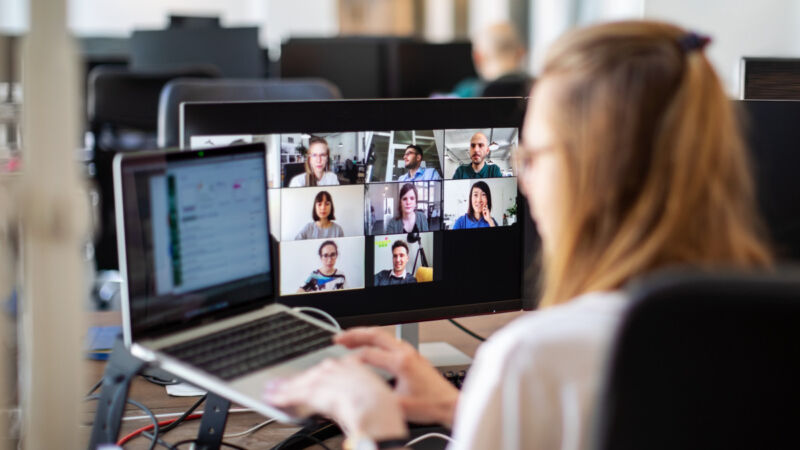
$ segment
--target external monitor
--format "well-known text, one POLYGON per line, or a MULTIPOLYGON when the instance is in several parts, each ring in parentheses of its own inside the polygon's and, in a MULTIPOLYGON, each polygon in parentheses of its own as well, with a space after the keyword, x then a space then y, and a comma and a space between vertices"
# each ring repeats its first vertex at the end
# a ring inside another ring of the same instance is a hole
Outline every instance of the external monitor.
POLYGON ((518 188, 509 154, 518 143, 526 102, 522 98, 491 99, 362 100, 342 101, 187 103, 183 105, 181 143, 186 150, 239 142, 262 142, 266 145, 271 229, 276 252, 279 301, 290 306, 314 306, 326 310, 347 325, 374 325, 410 322, 530 308, 533 294, 524 288, 523 273, 536 251, 538 240, 518 188), (470 159, 473 146, 483 152, 470 159), (477 173, 470 161, 476 161, 477 173))
POLYGON ((224 28, 203 28, 191 27, 159 30, 138 30, 133 32, 130 43, 130 68, 135 71, 164 71, 187 66, 212 65, 218 68, 223 77, 234 78, 258 78, 264 75, 263 54, 258 42, 258 27, 224 28))

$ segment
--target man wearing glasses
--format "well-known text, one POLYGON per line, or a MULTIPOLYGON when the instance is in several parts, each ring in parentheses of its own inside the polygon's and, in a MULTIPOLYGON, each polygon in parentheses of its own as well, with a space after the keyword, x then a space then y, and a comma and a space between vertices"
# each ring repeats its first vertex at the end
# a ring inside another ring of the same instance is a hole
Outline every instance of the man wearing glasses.
POLYGON ((407 146, 405 150, 404 157, 405 169, 407 169, 407 173, 405 173, 398 178, 398 181, 404 182, 409 181, 422 181, 437 180, 442 179, 435 168, 424 168, 420 167, 423 156, 423 151, 420 146, 412 144, 407 146))

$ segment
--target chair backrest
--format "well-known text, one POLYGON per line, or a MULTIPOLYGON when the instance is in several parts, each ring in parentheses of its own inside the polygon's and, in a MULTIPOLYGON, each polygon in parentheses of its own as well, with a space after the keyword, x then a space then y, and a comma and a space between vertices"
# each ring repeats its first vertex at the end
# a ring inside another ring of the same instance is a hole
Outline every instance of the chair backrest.
POLYGON ((89 73, 87 92, 87 112, 90 129, 94 137, 93 158, 94 176, 100 195, 100 226, 95 248, 95 261, 98 269, 116 269, 118 265, 117 258, 113 197, 112 162, 115 152, 125 150, 134 150, 154 147, 157 124, 158 100, 162 88, 171 79, 182 76, 205 77, 219 76, 217 70, 209 66, 191 66, 170 71, 154 72, 133 72, 122 66, 97 66, 89 73))
POLYGON ((632 301, 618 331, 598 405, 597 426, 593 441, 595 449, 711 449, 800 448, 800 436, 794 431, 800 420, 800 274, 796 269, 772 274, 716 274, 676 271, 658 274, 631 286, 632 301))
POLYGON ((157 127, 157 117, 159 96, 164 85, 174 78, 183 77, 209 78, 219 76, 219 72, 212 66, 204 65, 194 65, 168 71, 146 72, 136 72, 124 67, 116 66, 97 66, 89 73, 87 91, 87 110, 90 126, 107 123, 129 128, 155 131, 157 127))
POLYGON ((179 145, 179 109, 181 103, 191 101, 305 100, 342 98, 337 87, 321 79, 186 79, 175 79, 165 85, 161 93, 158 108, 158 147, 169 147, 179 145))

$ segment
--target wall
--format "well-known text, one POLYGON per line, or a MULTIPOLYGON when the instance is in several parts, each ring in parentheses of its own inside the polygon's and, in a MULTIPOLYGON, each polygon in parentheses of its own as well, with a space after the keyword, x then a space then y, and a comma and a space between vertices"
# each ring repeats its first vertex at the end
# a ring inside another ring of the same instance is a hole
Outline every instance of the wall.
MULTIPOLYGON (((72 0, 69 4, 69 21, 71 29, 79 36, 127 36, 134 28, 163 28, 167 23, 167 17, 170 13, 190 15, 209 15, 220 16, 223 26, 261 26, 261 44, 269 48, 271 56, 277 58, 280 51, 280 43, 290 35, 315 36, 331 36, 338 33, 338 15, 337 0, 313 0, 291 1, 261 0, 139 0, 134 2, 126 0, 72 0)), ((15 15, 14 23, 19 21, 24 12, 13 11, 15 15)), ((0 0, 0 8, 5 3, 14 0, 0 0)), ((0 28, 4 24, 0 18, 0 28)), ((7 12, 1 8, 0 13, 7 12)))
POLYGON ((739 75, 738 71, 739 61, 742 56, 785 56, 800 57, 800 0, 706 0, 701 2, 692 0, 645 0, 644 15, 648 18, 666 20, 711 36, 713 40, 707 50, 707 54, 726 86, 729 93, 734 96, 738 96, 739 75))

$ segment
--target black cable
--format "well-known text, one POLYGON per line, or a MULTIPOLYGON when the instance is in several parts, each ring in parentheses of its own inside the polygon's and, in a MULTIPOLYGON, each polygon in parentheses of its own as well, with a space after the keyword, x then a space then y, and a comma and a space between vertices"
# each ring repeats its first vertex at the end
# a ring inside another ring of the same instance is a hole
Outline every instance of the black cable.
MULTIPOLYGON (((148 408, 141 403, 133 399, 128 398, 125 403, 129 403, 135 406, 141 410, 150 417, 153 423, 153 435, 150 446, 147 450, 153 450, 158 442, 155 436, 157 436, 159 432, 159 426, 158 421, 153 412, 148 408)), ((101 396, 97 395, 93 395, 86 397, 86 400, 99 400, 101 396)))
POLYGON ((161 431, 162 435, 176 427, 186 420, 186 418, 192 414, 207 397, 207 393, 199 399, 187 410, 177 419, 173 422, 165 426, 161 431))
POLYGON ((482 342, 486 340, 487 339, 475 333, 454 320, 452 319, 448 319, 452 324, 467 334, 476 339, 482 342))
POLYGON ((273 450, 279 450, 283 448, 290 442, 299 439, 308 439, 320 446, 325 450, 331 450, 324 442, 311 434, 303 434, 295 433, 287 438, 272 449, 273 450))
POLYGON ((86 395, 86 397, 88 397, 92 395, 102 384, 104 378, 102 378, 96 382, 90 389, 86 395))

